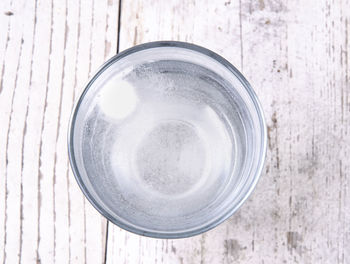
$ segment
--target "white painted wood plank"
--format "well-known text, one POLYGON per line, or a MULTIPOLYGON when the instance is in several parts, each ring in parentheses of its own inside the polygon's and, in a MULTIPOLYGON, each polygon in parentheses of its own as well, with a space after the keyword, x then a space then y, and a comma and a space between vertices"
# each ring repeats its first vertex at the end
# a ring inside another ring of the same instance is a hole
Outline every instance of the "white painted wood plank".
MULTIPOLYGON (((67 214, 68 201, 65 188, 56 189, 57 181, 65 178, 65 171, 60 174, 57 173, 57 156, 56 152, 57 146, 56 139, 57 139, 60 108, 62 85, 63 66, 65 61, 64 50, 67 45, 67 38, 68 30, 66 22, 67 14, 66 3, 61 1, 53 1, 52 5, 50 27, 51 27, 50 36, 50 50, 48 70, 47 93, 43 115, 43 123, 40 147, 41 158, 40 171, 43 176, 40 184, 41 188, 41 196, 46 198, 41 200, 41 211, 40 213, 41 219, 46 219, 40 226, 41 230, 44 230, 41 235, 42 244, 45 244, 46 248, 45 252, 39 254, 40 256, 49 254, 51 262, 68 263, 69 259, 69 226, 67 214), (55 122, 51 121, 58 120, 55 122)), ((40 259, 44 262, 43 258, 40 259)))
MULTIPOLYGON (((76 59, 79 40, 80 12, 80 1, 68 1, 62 6, 57 5, 63 18, 60 30, 56 31, 58 44, 63 42, 63 48, 59 51, 63 59, 62 64, 60 64, 57 74, 53 79, 52 83, 53 93, 59 92, 58 96, 52 96, 52 101, 58 109, 56 114, 57 118, 55 132, 55 147, 54 184, 55 214, 56 218, 55 227, 56 232, 55 263, 73 263, 72 257, 81 252, 81 248, 71 243, 71 219, 76 217, 78 221, 83 221, 83 216, 80 209, 73 213, 71 210, 71 203, 69 190, 68 163, 65 145, 67 124, 66 121, 69 117, 69 110, 72 106, 72 96, 75 84, 76 64, 76 59)), ((82 236, 82 231, 78 230, 76 237, 82 236)))
MULTIPOLYGON (((15 91, 14 113, 17 121, 17 130, 20 135, 18 138, 10 132, 9 136, 14 136, 15 144, 21 151, 21 160, 15 160, 18 166, 23 166, 21 173, 23 190, 22 197, 22 207, 23 211, 22 216, 22 232, 20 240, 22 242, 20 255, 21 263, 36 263, 38 255, 39 220, 38 217, 39 212, 38 201, 38 161, 33 154, 35 150, 28 142, 24 145, 27 129, 26 120, 28 112, 28 105, 32 84, 33 78, 32 67, 34 63, 34 54, 35 36, 37 28, 36 19, 37 21, 37 3, 27 1, 20 11, 24 12, 18 14, 18 18, 24 23, 23 34, 23 44, 22 61, 19 73, 18 84, 8 88, 15 91)), ((10 205, 14 207, 19 206, 15 204, 10 205)))
MULTIPOLYGON (((11 16, 0 16, 0 28, 1 32, 4 32, 4 37, 0 39, 0 98, 0 102, 3 103, 4 94, 2 97, 1 93, 3 94, 11 91, 4 91, 3 86, 3 81, 5 66, 5 55, 7 50, 8 44, 8 40, 9 28, 11 20, 11 16)), ((6 207, 6 177, 0 177, 0 236, 0 262, 2 262, 5 257, 5 237, 6 229, 5 231, 6 213, 5 215, 6 207)), ((0 120, 3 124, 8 123, 9 119, 9 113, 10 106, 8 103, 5 107, 4 105, 0 114, 0 120)), ((6 167, 6 154, 0 154, 0 175, 5 175, 6 167)), ((0 12, 4 14, 9 11, 10 6, 10 1, 2 1, 0 4, 0 12)), ((0 147, 5 148, 7 139, 7 134, 4 128, 2 134, 0 131, 0 147)))
MULTIPOLYGON (((120 49, 123 50, 136 44, 158 40, 173 40, 186 41, 205 46, 225 56, 238 67, 241 65, 240 19, 239 12, 239 2, 229 4, 225 1, 153 1, 133 1, 126 4, 122 1, 120 42, 120 49)), ((188 239, 168 240, 153 239, 137 236, 110 224, 109 229, 107 256, 107 263, 202 263, 220 263, 224 259, 227 250, 224 245, 227 234, 226 227, 222 226, 205 234, 188 239)))
MULTIPOLYGON (((1 162, 2 176, 4 184, 2 190, 5 208, 1 213, 5 218, 3 224, 4 229, 3 238, 3 245, 1 248, 3 252, 1 260, 5 263, 16 263, 20 261, 22 222, 21 218, 23 206, 21 208, 22 194, 23 189, 21 185, 22 171, 22 150, 19 142, 22 142, 23 125, 19 123, 24 111, 17 111, 19 104, 23 103, 15 92, 14 87, 21 83, 21 77, 22 58, 26 58, 26 62, 30 62, 30 57, 25 57, 24 47, 22 39, 24 39, 23 22, 19 19, 24 13, 21 7, 25 2, 18 1, 11 6, 13 14, 10 19, 7 48, 4 59, 4 69, 1 81, 1 85, 0 104, 2 108, 0 121, 3 126, 1 130, 1 148, 4 150, 1 156, 6 159, 1 162)), ((26 99, 26 93, 24 93, 22 98, 26 99)), ((18 92, 22 92, 20 88, 18 92)))
MULTIPOLYGON (((75 83, 73 90, 67 90, 63 92, 63 98, 62 105, 71 108, 77 97, 83 88, 83 80, 87 80, 89 71, 90 59, 90 42, 91 34, 93 1, 80 1, 79 30, 79 40, 77 50, 77 56, 74 69, 75 75, 70 75, 71 78, 74 77, 75 83)), ((69 169, 69 176, 68 180, 69 188, 70 218, 70 241, 73 251, 71 251, 71 262, 83 263, 86 262, 86 227, 85 204, 84 198, 74 179, 73 175, 69 169)), ((67 120, 70 115, 70 110, 63 106, 61 115, 62 121, 60 125, 60 135, 58 139, 62 144, 62 148, 61 152, 63 155, 63 144, 66 140, 65 131, 67 131, 68 124, 62 120, 67 120)), ((65 74, 73 70, 73 61, 67 60, 68 65, 66 67, 65 74), (71 66, 71 70, 67 68, 71 66)), ((65 155, 63 159, 67 159, 65 155)), ((73 83, 69 81, 68 83, 73 83)))
MULTIPOLYGON (((107 0, 105 1, 93 1, 91 26, 90 27, 90 48, 89 52, 90 61, 88 74, 90 78, 95 72, 105 61, 105 56, 111 56, 111 52, 115 55, 116 37, 116 30, 118 10, 114 8, 114 21, 110 21, 114 26, 107 28, 108 10, 109 8, 107 0), (107 43, 106 36, 106 31, 113 34, 114 36, 112 40, 114 50, 111 50, 112 46, 111 42, 107 43)), ((85 202, 86 242, 86 259, 85 263, 89 263, 96 264, 94 263, 104 262, 105 256, 105 252, 106 230, 107 220, 100 216, 100 215, 86 199, 85 202)), ((86 83, 86 79, 82 79, 78 87, 82 87, 86 83)), ((114 3, 117 8, 119 3, 114 3)))
MULTIPOLYGON (((345 41, 346 35, 341 17, 346 18, 346 13, 341 14, 341 10, 349 10, 350 2, 334 3, 323 1, 312 3, 290 2, 287 6, 282 2, 270 3, 265 1, 265 5, 252 7, 252 13, 243 20, 243 56, 247 62, 257 61, 255 67, 245 67, 244 71, 252 82, 263 102, 267 100, 265 111, 269 127, 270 147, 266 169, 267 173, 260 183, 255 194, 264 189, 263 197, 266 202, 263 209, 254 201, 249 209, 258 212, 255 216, 257 220, 254 224, 259 231, 255 233, 255 244, 263 245, 256 251, 259 255, 268 253, 266 260, 278 259, 280 261, 308 263, 347 263, 339 255, 349 248, 344 244, 337 245, 343 239, 338 230, 348 223, 347 219, 338 220, 338 215, 343 216, 350 208, 344 205, 339 207, 339 197, 346 192, 346 183, 340 175, 339 163, 349 164, 348 159, 340 153, 348 151, 348 141, 342 142, 344 130, 348 130, 349 124, 342 123, 340 113, 344 107, 341 102, 341 94, 345 87, 344 76, 348 71, 340 62, 341 47, 345 41), (258 26, 264 46, 258 45, 255 40, 258 26), (275 229, 270 230, 260 224, 262 219, 275 229), (266 247, 266 241, 273 241, 271 248, 266 247), (267 27, 259 28, 264 21, 269 23, 267 27)), ((258 256, 254 255, 253 260, 258 261, 258 256)))
MULTIPOLYGON (((87 81, 90 71, 94 71, 103 62, 104 56, 111 56, 112 49, 106 53, 105 40, 105 35, 111 35, 111 31, 115 32, 115 25, 106 29, 106 25, 100 22, 110 19, 112 23, 116 25, 118 13, 112 14, 107 18, 107 8, 103 9, 103 5, 94 10, 94 1, 79 3, 79 14, 70 16, 72 21, 78 16, 78 23, 77 34, 78 38, 75 42, 76 55, 72 54, 70 49, 66 47, 66 58, 72 58, 66 60, 65 65, 63 87, 72 87, 63 90, 62 99, 62 109, 60 117, 60 121, 58 141, 57 160, 59 160, 67 166, 66 137, 66 133, 68 126, 68 120, 70 115, 73 102, 76 101, 87 81), (94 33, 92 27, 94 27, 95 32, 102 32, 98 35, 98 41, 94 41, 97 37, 92 37, 94 33), (93 16, 95 12, 99 12, 98 14, 102 18, 95 19, 93 16)), ((98 263, 104 261, 105 241, 105 231, 106 221, 90 205, 85 199, 77 185, 73 176, 69 168, 67 172, 67 180, 69 194, 68 198, 69 202, 69 215, 70 229, 69 240, 71 245, 70 256, 70 262, 79 263, 85 263, 89 262, 98 263)), ((110 47, 115 47, 117 38, 110 40, 110 47)), ((111 3, 110 9, 116 10, 119 3, 111 3)), ((70 36, 68 32, 68 41, 70 36)), ((70 6, 67 10, 71 10, 70 6)))
POLYGON ((121 20, 120 41, 120 49, 121 51, 134 45, 146 42, 160 40, 172 40, 185 41, 204 46, 229 58, 233 64, 239 67, 241 62, 240 53, 241 48, 240 37, 239 2, 235 1, 229 4, 230 1, 200 1, 186 0, 178 1, 174 0, 170 1, 129 1, 122 4, 121 20))
POLYGON ((119 0, 107 0, 107 9, 105 35, 105 60, 115 55, 117 50, 118 35, 118 31, 119 25, 115 22, 117 21, 118 23, 119 15, 119 0))
POLYGON ((0 153, 0 172, 3 176, 0 180, 0 250, 0 263, 103 263, 105 258, 106 220, 97 213, 86 201, 77 185, 68 165, 67 146, 67 133, 68 123, 73 104, 84 87, 90 72, 100 66, 104 59, 115 54, 117 40, 118 2, 106 0, 104 4, 94 1, 81 3, 74 1, 13 1, 1 2, 1 28, 10 38, 0 39, 1 55, 0 123, 3 129, 0 130, 0 146, 4 151, 0 153), (14 13, 10 16, 3 13, 9 10, 14 13))
MULTIPOLYGON (((4 85, 5 67, 5 57, 8 50, 8 46, 10 30, 9 29, 12 20, 10 16, 6 16, 2 15, 0 19, 0 26, 1 32, 4 32, 4 37, 0 39, 0 98, 0 103, 2 107, 2 111, 0 111, 0 122, 7 125, 5 129, 0 130, 0 145, 1 149, 6 149, 8 125, 10 116, 9 114, 11 111, 12 91, 8 89, 3 89, 4 85), (8 99, 5 102, 4 98, 8 99)), ((5 176, 7 168, 6 160, 7 160, 5 151, 0 154, 0 175, 4 175, 0 179, 0 247, 0 262, 4 261, 6 255, 5 251, 6 237, 6 201, 7 193, 6 189, 7 181, 5 176)), ((10 1, 2 1, 0 4, 0 12, 4 14, 13 8, 10 1)))
POLYGON ((35 26, 33 36, 33 43, 29 82, 28 86, 29 92, 29 97, 24 107, 26 111, 24 123, 25 131, 23 135, 23 189, 26 189, 26 196, 23 195, 23 200, 33 202, 33 211, 37 211, 37 215, 31 218, 24 214, 25 219, 30 222, 26 227, 31 228, 30 224, 37 228, 37 236, 32 238, 32 243, 36 243, 36 260, 44 263, 53 261, 54 234, 53 233, 53 215, 50 206, 52 203, 52 196, 47 194, 52 185, 48 186, 50 180, 42 169, 42 165, 47 163, 42 154, 42 139, 44 124, 44 118, 46 107, 48 74, 49 58, 51 51, 51 46, 50 42, 52 18, 52 2, 46 1, 37 1, 35 4, 35 26))
MULTIPOLYGON (((119 0, 107 0, 107 8, 105 36, 105 47, 104 54, 105 60, 113 56, 117 53, 118 34, 118 30, 119 26, 118 23, 114 23, 117 21, 119 22, 119 7, 120 5, 119 0)), ((107 220, 107 224, 101 226, 102 232, 105 236, 102 236, 102 243, 104 250, 104 256, 103 263, 106 263, 107 251, 108 232, 110 223, 107 220)))
POLYGON ((254 193, 237 213, 220 226, 200 236, 178 240, 161 240, 138 237, 109 224, 107 263, 345 263, 349 263, 350 235, 348 228, 350 223, 349 186, 349 165, 350 140, 348 135, 350 126, 349 67, 349 43, 350 1, 337 2, 325 0, 316 2, 294 1, 188 1, 168 1, 164 2, 148 0, 122 3, 120 44, 121 50, 143 42, 166 39, 188 41, 205 46, 221 54, 241 70, 251 83, 259 96, 265 112, 269 135, 269 146, 264 173, 254 193))

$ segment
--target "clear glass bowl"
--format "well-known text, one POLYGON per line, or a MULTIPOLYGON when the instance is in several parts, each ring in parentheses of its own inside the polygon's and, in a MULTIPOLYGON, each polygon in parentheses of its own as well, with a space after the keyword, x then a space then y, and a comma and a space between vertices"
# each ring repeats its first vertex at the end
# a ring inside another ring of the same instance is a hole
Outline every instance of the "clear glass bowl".
POLYGON ((97 210, 109 220, 122 228, 141 235, 160 238, 176 238, 192 236, 213 228, 234 213, 247 198, 255 186, 261 173, 266 151, 266 128, 261 107, 253 90, 244 77, 227 61, 218 55, 202 47, 182 42, 164 41, 139 45, 118 54, 105 63, 102 67, 88 83, 76 106, 71 118, 68 140, 69 157, 76 180, 87 198, 97 210))

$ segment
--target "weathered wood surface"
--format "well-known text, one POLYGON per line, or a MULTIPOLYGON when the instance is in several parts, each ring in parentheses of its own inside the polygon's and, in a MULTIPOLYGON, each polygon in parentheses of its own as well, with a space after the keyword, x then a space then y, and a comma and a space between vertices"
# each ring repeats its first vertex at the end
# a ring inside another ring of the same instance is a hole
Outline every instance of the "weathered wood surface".
POLYGON ((161 0, 123 0, 119 15, 119 2, 115 0, 95 1, 46 1, 0 0, 0 109, 0 262, 7 263, 86 263, 254 263, 350 263, 350 192, 349 188, 350 152, 350 68, 350 1, 300 1, 261 0, 257 1, 161 0), (204 46, 224 56, 240 69, 252 84, 262 102, 268 126, 269 145, 264 172, 254 193, 236 214, 220 226, 202 235, 187 239, 173 240, 160 240, 141 237, 127 232, 111 224, 107 224, 83 197, 68 167, 66 144, 67 123, 72 106, 89 75, 117 50, 118 40, 120 50, 145 42, 164 39, 187 41, 204 46))
POLYGON ((102 263, 105 257, 106 220, 100 216, 84 198, 77 185, 68 166, 67 147, 66 138, 68 122, 74 101, 81 91, 89 75, 107 58, 115 54, 117 40, 118 2, 112 0, 98 1, 80 1, 38 0, 34 1, 18 0, 1 1, 0 16, 1 35, 0 40, 1 81, 0 94, 0 150, 0 259, 2 263, 102 263))

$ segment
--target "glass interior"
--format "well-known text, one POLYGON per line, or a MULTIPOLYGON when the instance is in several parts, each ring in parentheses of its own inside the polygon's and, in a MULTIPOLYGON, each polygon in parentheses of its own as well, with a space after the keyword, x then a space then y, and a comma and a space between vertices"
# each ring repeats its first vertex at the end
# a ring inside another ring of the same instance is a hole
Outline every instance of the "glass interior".
POLYGON ((92 203, 113 222, 131 231, 141 234, 158 237, 180 237, 201 232, 217 224, 236 210, 252 189, 259 175, 264 156, 265 130, 261 111, 252 91, 242 76, 223 60, 194 46, 174 45, 153 45, 134 49, 114 58, 102 68, 88 86, 78 104, 72 119, 70 141, 71 162, 79 184, 92 203))

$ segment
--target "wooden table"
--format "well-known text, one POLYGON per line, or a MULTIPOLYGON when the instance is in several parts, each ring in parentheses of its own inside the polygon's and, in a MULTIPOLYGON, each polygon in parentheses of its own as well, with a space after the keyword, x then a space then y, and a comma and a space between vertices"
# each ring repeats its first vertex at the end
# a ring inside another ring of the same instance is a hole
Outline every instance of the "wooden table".
POLYGON ((350 263, 350 28, 350 0, 293 1, 269 0, 248 1, 218 0, 121 0, 71 0, 1 0, 0 5, 0 188, 0 263, 222 263, 350 263), (264 172, 254 193, 237 213, 218 227, 202 235, 187 239, 164 240, 141 237, 122 230, 102 218, 83 196, 69 168, 66 143, 67 125, 74 101, 78 98, 87 80, 102 63, 116 53, 134 45, 155 40, 177 40, 190 42, 209 48, 228 59, 248 78, 262 102, 268 126, 268 150, 264 172))

